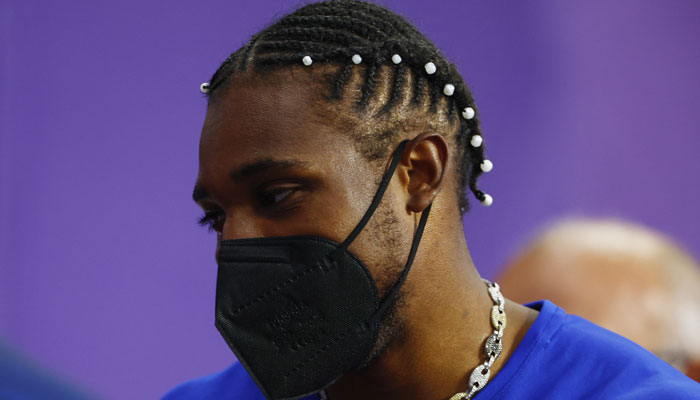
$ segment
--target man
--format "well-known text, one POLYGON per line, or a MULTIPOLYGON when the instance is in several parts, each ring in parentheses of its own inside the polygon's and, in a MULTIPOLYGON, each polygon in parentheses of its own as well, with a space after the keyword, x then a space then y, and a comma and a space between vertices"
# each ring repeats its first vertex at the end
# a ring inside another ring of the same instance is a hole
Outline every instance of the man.
POLYGON ((503 299, 496 285, 483 282, 472 263, 460 220, 467 207, 466 188, 486 206, 494 200, 477 187, 478 176, 493 167, 485 157, 476 106, 459 73, 421 33, 400 17, 377 5, 356 1, 331 1, 306 5, 253 36, 251 41, 230 56, 201 88, 210 100, 200 142, 200 168, 193 198, 205 210, 201 222, 217 232, 217 285, 216 326, 241 362, 220 373, 181 385, 165 396, 167 400, 193 398, 280 399, 310 398, 351 399, 459 399, 505 397, 520 398, 614 396, 620 394, 689 397, 699 390, 681 374, 631 344, 579 320, 572 320, 550 302, 524 307, 503 299), (588 352, 561 353, 573 343, 593 349, 588 352), (600 375, 593 381, 588 375, 593 369, 600 375))
POLYGON ((645 227, 624 221, 600 219, 572 219, 559 222, 547 228, 511 261, 499 280, 503 292, 511 299, 523 303, 545 298, 551 300, 569 312, 583 317, 630 339, 651 351, 695 380, 700 382, 700 341, 697 333, 700 329, 700 266, 690 255, 664 236, 645 227))

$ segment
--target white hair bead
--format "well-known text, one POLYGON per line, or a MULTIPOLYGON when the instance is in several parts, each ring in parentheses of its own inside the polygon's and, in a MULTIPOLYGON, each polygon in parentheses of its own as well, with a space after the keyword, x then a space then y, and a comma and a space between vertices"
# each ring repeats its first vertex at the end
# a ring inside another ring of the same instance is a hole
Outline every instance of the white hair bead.
POLYGON ((360 64, 362 61, 362 57, 358 54, 356 54, 352 56, 352 60, 355 65, 360 64))
POLYGON ((451 96, 453 95, 455 90, 455 86, 453 84, 449 84, 449 83, 444 86, 443 93, 447 96, 451 96))
POLYGON ((474 135, 471 139, 470 143, 472 147, 473 147, 477 148, 481 146, 483 142, 483 140, 482 136, 478 135, 474 135))
POLYGON ((310 66, 313 62, 311 57, 307 55, 303 57, 302 61, 305 66, 310 66))
POLYGON ((209 92, 210 88, 209 83, 207 82, 205 82, 200 85, 200 91, 205 94, 209 92))
POLYGON ((427 74, 431 75, 435 73, 437 69, 434 63, 432 62, 427 62, 424 67, 427 74))
POLYGON ((490 172, 493 168, 493 164, 490 160, 486 159, 484 159, 480 165, 481 170, 484 172, 490 172))
POLYGON ((484 194, 483 196, 484 196, 483 200, 480 202, 485 206, 491 206, 493 203, 493 198, 492 196, 488 194, 484 194))
POLYGON ((471 107, 467 107, 463 110, 462 115, 463 117, 468 120, 472 119, 475 115, 475 112, 473 108, 471 107))
POLYGON ((392 57, 392 62, 395 64, 400 64, 402 61, 402 57, 398 54, 394 54, 392 57))

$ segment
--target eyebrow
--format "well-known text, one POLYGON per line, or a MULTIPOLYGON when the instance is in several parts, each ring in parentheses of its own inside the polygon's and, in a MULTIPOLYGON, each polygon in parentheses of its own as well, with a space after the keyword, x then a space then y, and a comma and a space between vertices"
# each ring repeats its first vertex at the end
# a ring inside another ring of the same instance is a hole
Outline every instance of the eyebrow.
POLYGON ((248 163, 237 169, 230 171, 229 175, 231 179, 235 181, 245 179, 266 172, 270 170, 297 167, 303 167, 308 166, 308 162, 292 159, 279 160, 279 159, 265 158, 248 163))
MULTIPOLYGON (((256 175, 276 169, 280 169, 296 167, 303 167, 308 166, 308 162, 292 159, 279 160, 279 159, 266 158, 251 162, 229 172, 229 177, 234 181, 246 179, 256 175)), ((206 189, 198 184, 194 188, 192 195, 193 202, 198 202, 209 195, 206 189)))

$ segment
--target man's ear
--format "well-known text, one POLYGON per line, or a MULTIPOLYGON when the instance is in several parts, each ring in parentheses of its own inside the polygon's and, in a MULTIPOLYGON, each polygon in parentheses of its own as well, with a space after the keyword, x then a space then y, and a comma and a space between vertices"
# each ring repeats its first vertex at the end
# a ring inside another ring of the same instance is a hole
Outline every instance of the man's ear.
POLYGON ((431 132, 421 134, 407 143, 400 162, 404 167, 404 179, 408 196, 407 209, 413 212, 422 212, 427 206, 431 204, 441 189, 448 161, 448 147, 446 141, 440 134, 431 132))

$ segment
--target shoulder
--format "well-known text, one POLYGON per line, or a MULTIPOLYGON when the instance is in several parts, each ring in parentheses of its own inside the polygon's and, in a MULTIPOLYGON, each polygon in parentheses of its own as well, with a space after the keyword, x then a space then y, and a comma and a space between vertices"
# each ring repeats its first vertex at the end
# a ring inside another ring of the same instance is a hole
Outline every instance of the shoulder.
POLYGON ((183 400, 230 399, 253 400, 264 400, 264 397, 243 367, 237 362, 224 370, 214 374, 191 380, 183 383, 170 390, 161 400, 183 400))
POLYGON ((519 399, 586 399, 590 398, 631 400, 659 398, 688 399, 700 399, 700 385, 638 345, 618 335, 577 316, 568 315, 560 308, 548 301, 533 303, 530 307, 540 310, 540 314, 503 368, 485 388, 480 399, 496 399, 500 398, 519 399))
POLYGON ((605 398, 632 399, 641 399, 661 397, 679 399, 700 398, 700 386, 671 366, 640 346, 621 336, 598 326, 578 316, 566 315, 560 331, 553 339, 553 357, 557 358, 560 354, 564 358, 563 367, 574 368, 595 379, 598 393, 605 398))

